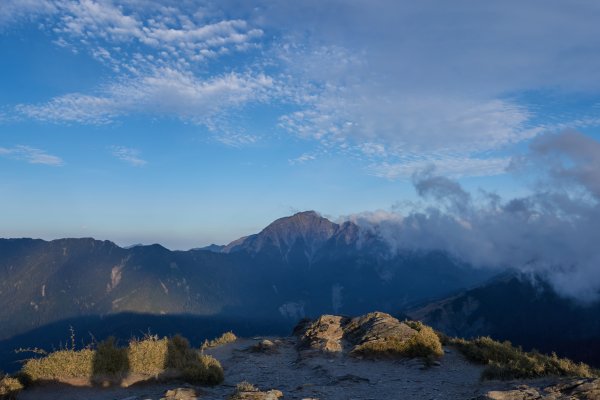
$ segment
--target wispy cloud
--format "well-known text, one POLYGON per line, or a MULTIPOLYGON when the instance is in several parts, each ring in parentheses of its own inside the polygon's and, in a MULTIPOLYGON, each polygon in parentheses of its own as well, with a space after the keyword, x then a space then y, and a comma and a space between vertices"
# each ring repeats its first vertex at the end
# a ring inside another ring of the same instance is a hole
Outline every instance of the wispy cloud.
POLYGON ((42 15, 46 15, 54 13, 57 11, 54 0, 4 0, 0 9, 0 31, 2 31, 4 27, 25 19, 34 19, 42 15))
POLYGON ((147 161, 141 158, 141 154, 140 150, 132 148, 121 146, 111 146, 111 152, 113 156, 120 160, 128 163, 133 166, 137 167, 141 167, 147 164, 147 161))
POLYGON ((306 153, 305 153, 296 158, 290 159, 289 158, 288 162, 290 165, 303 164, 309 161, 315 160, 316 156, 314 154, 306 153))
POLYGON ((0 147, 0 156, 6 157, 11 159, 24 161, 31 164, 39 164, 51 166, 60 166, 64 165, 64 161, 60 157, 46 153, 46 151, 32 147, 23 145, 18 145, 10 148, 0 147))
POLYGON ((191 74, 168 68, 158 70, 151 75, 137 76, 104 86, 96 96, 76 93, 57 97, 43 104, 22 104, 17 106, 17 111, 29 117, 44 121, 95 124, 108 123, 120 116, 136 113, 163 116, 173 115, 186 120, 214 128, 213 119, 230 109, 241 106, 250 101, 259 101, 266 96, 267 92, 273 83, 269 76, 231 73, 204 80, 198 78, 191 74))

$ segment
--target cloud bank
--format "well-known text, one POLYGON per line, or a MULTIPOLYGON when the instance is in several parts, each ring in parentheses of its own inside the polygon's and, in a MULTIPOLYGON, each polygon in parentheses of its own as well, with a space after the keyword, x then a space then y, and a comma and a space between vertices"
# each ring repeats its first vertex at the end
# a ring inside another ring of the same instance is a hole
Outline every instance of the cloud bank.
POLYGON ((351 217, 365 228, 375 231, 396 250, 442 250, 477 267, 502 269, 511 268, 547 279, 559 294, 586 302, 600 300, 600 247, 598 241, 600 222, 600 143, 580 133, 568 131, 557 134, 541 136, 532 141, 528 152, 514 162, 514 168, 533 177, 536 183, 531 194, 524 197, 505 200, 494 194, 486 193, 475 195, 468 192, 455 181, 435 174, 436 170, 430 169, 414 175, 415 189, 424 202, 421 206, 405 213, 367 213, 351 217))

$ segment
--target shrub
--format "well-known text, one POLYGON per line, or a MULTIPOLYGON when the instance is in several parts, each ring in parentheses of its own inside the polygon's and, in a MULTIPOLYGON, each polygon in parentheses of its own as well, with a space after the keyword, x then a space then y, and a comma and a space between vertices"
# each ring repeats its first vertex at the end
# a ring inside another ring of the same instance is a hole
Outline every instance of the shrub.
POLYGON ((99 344, 94 356, 93 367, 93 375, 102 375, 117 376, 125 374, 129 371, 130 368, 127 348, 120 348, 116 346, 115 339, 114 337, 110 337, 99 344))
POLYGON ((183 379, 190 383, 199 383, 209 385, 216 385, 220 383, 224 380, 224 374, 223 369, 218 360, 210 356, 198 354, 196 359, 190 362, 183 367, 182 374, 183 379))
POLYGON ((520 348, 514 347, 509 341, 501 342, 496 341, 488 337, 481 337, 473 340, 451 339, 451 344, 457 348, 467 359, 487 366, 482 374, 482 379, 521 379, 534 378, 551 375, 556 376, 568 376, 587 377, 598 376, 598 372, 583 363, 577 363, 564 358, 559 358, 555 353, 549 356, 535 352, 525 352, 520 348))
POLYGON ((219 337, 212 340, 208 341, 207 340, 203 343, 202 348, 203 349, 215 347, 234 342, 237 340, 237 336, 231 331, 229 331, 224 333, 219 337))
POLYGON ((128 348, 128 355, 130 368, 133 373, 137 373, 145 375, 158 375, 164 371, 166 365, 168 345, 169 339, 165 338, 158 338, 158 336, 147 336, 142 339, 134 339, 130 340, 128 348))
POLYGON ((177 370, 181 370, 196 358, 196 352, 190 348, 189 340, 179 335, 176 335, 167 342, 167 357, 164 366, 165 368, 169 368, 177 370))
POLYGON ((410 357, 421 357, 425 358, 440 357, 444 354, 441 341, 432 328, 428 326, 422 325, 418 331, 417 329, 417 334, 407 340, 403 351, 405 356, 410 357))
POLYGON ((17 394, 23 389, 23 386, 19 380, 15 378, 9 376, 5 376, 4 374, 0 372, 0 399, 5 400, 11 400, 16 399, 17 394))

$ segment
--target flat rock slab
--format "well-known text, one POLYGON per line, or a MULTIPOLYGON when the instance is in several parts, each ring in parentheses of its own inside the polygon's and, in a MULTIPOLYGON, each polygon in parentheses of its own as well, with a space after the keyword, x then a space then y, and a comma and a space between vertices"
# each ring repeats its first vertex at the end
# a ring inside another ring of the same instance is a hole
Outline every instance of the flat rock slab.
POLYGON ((600 379, 568 379, 557 384, 532 386, 528 385, 520 385, 514 389, 502 391, 491 391, 479 398, 483 400, 579 400, 596 400, 600 399, 600 379))

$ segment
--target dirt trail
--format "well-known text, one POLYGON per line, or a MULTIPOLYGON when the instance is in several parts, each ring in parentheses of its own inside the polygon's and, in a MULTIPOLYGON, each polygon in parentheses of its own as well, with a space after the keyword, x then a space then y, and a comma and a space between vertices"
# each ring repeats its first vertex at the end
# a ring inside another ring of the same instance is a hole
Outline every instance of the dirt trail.
POLYGON ((437 366, 425 368, 420 360, 381 360, 377 361, 361 360, 345 356, 328 357, 320 356, 301 358, 295 348, 296 338, 271 339, 279 344, 273 352, 253 352, 252 347, 259 343, 260 339, 241 339, 233 343, 206 351, 221 361, 225 370, 225 383, 213 388, 197 388, 178 382, 163 384, 143 384, 125 388, 119 387, 106 389, 52 385, 29 389, 19 395, 18 400, 156 400, 164 398, 189 400, 196 399, 226 399, 233 391, 236 384, 245 380, 251 382, 261 389, 278 389, 282 391, 285 399, 357 400, 380 399, 430 400, 473 399, 491 390, 504 390, 515 385, 508 382, 480 382, 481 367, 470 363, 450 348, 437 366), (177 398, 165 396, 166 391, 183 387, 177 398))

